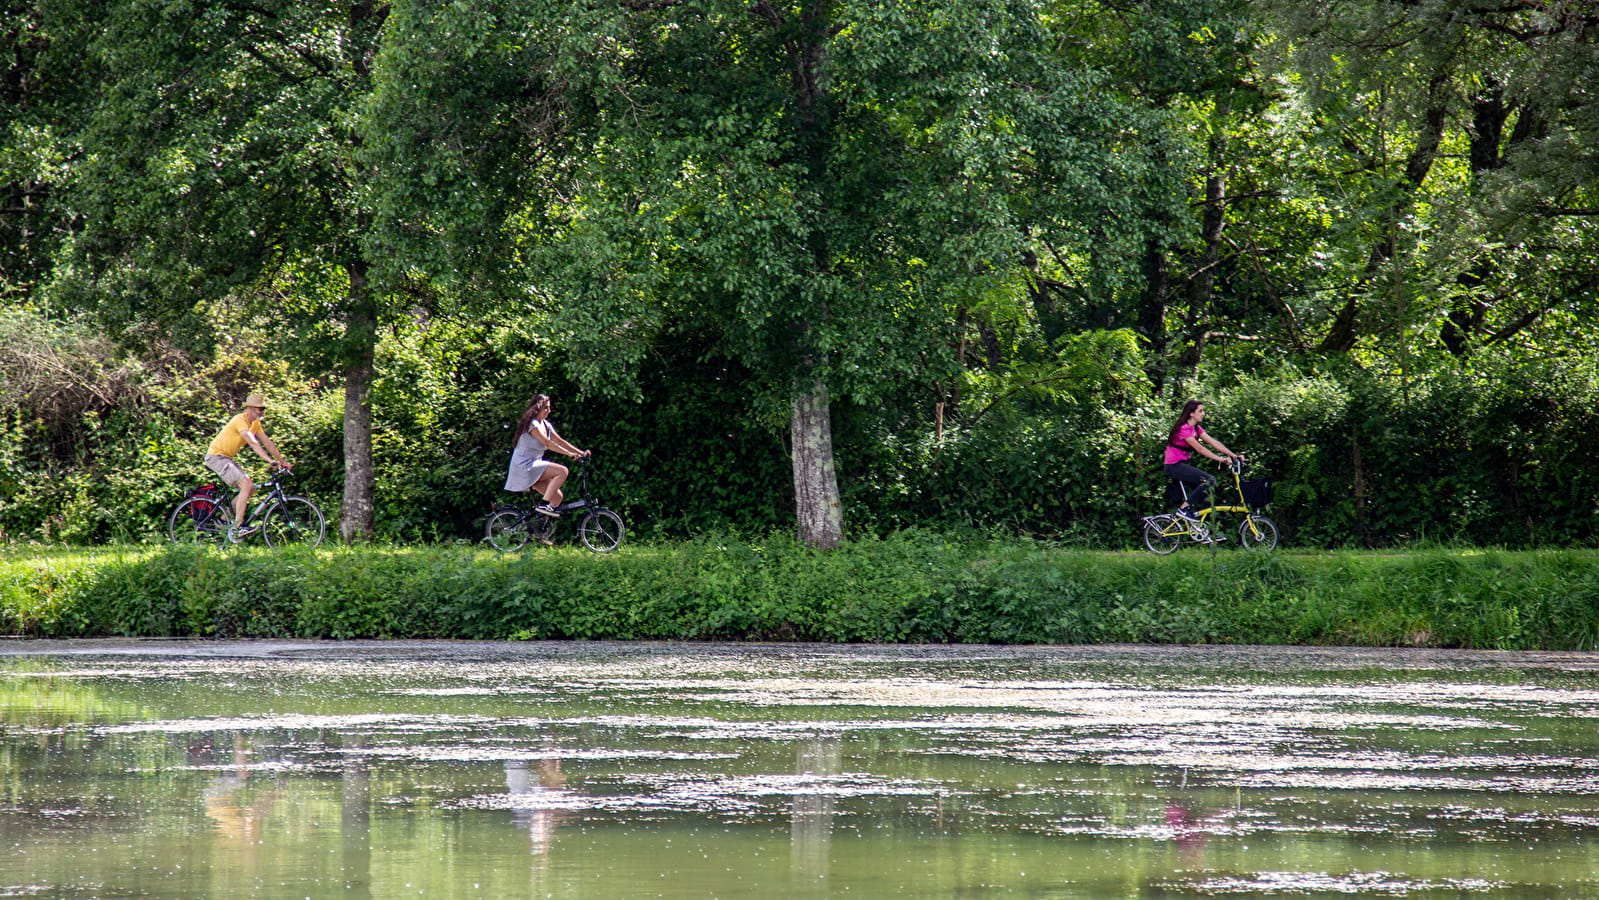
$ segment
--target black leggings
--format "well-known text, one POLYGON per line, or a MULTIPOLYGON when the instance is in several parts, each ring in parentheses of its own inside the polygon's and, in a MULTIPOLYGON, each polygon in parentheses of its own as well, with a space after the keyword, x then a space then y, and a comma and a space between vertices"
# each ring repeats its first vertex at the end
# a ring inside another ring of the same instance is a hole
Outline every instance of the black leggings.
POLYGON ((1205 500, 1211 488, 1217 481, 1215 476, 1203 471, 1185 461, 1165 464, 1165 472, 1168 478, 1190 486, 1188 500, 1190 507, 1197 510, 1208 506, 1205 500))

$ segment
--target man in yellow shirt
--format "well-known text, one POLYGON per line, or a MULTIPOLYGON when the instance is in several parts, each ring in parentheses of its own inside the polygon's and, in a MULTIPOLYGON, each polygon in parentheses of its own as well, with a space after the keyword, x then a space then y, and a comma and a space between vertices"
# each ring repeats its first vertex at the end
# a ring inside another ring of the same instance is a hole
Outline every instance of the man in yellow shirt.
POLYGON ((214 472, 237 491, 234 503, 234 527, 229 534, 230 540, 237 540, 254 533, 259 527, 240 528, 238 524, 244 521, 255 484, 234 457, 246 444, 269 463, 287 469, 290 465, 267 435, 261 422, 267 404, 262 394, 252 393, 246 398, 244 411, 233 417, 211 443, 204 461, 207 468, 214 472))

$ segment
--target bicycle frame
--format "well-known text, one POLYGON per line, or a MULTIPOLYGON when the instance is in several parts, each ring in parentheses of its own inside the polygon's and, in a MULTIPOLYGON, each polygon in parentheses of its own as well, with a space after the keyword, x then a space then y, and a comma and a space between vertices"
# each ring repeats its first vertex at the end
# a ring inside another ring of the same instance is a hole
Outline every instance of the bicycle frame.
MULTIPOLYGON (((1210 506, 1202 510, 1195 511, 1195 516, 1203 522, 1207 521, 1210 515, 1215 512, 1252 514, 1255 510, 1248 506, 1244 498, 1241 485, 1241 468, 1235 468, 1229 465, 1229 471, 1232 476, 1237 505, 1217 505, 1214 497, 1210 506)), ((1187 484, 1179 481, 1184 503, 1189 501, 1187 484)))
MULTIPOLYGON (((1241 464, 1236 461, 1227 466, 1232 477, 1236 502, 1217 503, 1218 495, 1206 509, 1192 511, 1193 519, 1171 513, 1143 517, 1144 542, 1147 548, 1159 554, 1171 553, 1185 539, 1208 544, 1213 547, 1226 538, 1212 522, 1212 517, 1219 513, 1242 513, 1243 520, 1239 528, 1239 540, 1248 549, 1262 548, 1269 550, 1275 548, 1278 540, 1278 527, 1258 509, 1250 506, 1242 491, 1241 464)), ((1178 482, 1185 505, 1189 502, 1188 485, 1178 482)))
MULTIPOLYGON (((257 486, 256 494, 262 498, 248 511, 244 520, 235 524, 239 527, 247 526, 264 516, 265 512, 284 498, 283 489, 277 478, 273 477, 257 486)), ((221 482, 217 503, 225 505, 231 513, 238 491, 234 488, 221 482)))
MULTIPOLYGON (((554 508, 556 513, 563 514, 582 511, 576 523, 579 541, 591 550, 609 553, 619 545, 625 533, 625 526, 620 516, 612 510, 606 509, 590 490, 589 469, 587 464, 573 467, 579 473, 575 485, 578 498, 563 502, 554 508)), ((497 549, 507 551, 520 549, 529 536, 547 545, 551 544, 559 519, 538 512, 528 498, 504 501, 495 504, 485 527, 485 539, 497 549)))
MULTIPOLYGON (((578 468, 578 498, 564 501, 554 508, 557 512, 564 513, 599 505, 597 500, 589 493, 588 468, 586 464, 578 468)), ((539 515, 531 508, 543 500, 530 501, 518 499, 498 502, 494 506, 495 510, 511 509, 523 514, 524 518, 534 517, 547 518, 539 515)))

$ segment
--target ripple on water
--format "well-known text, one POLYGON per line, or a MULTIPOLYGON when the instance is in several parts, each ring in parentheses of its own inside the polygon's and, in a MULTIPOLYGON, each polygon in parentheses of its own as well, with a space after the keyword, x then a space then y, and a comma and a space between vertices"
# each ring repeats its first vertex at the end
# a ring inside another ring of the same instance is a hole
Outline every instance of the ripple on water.
POLYGON ((1156 886, 1163 890, 1207 896, 1248 895, 1312 896, 1321 895, 1366 895, 1400 897, 1419 892, 1453 891, 1463 893, 1479 893, 1504 890, 1506 883, 1482 879, 1413 879, 1382 872, 1358 872, 1339 875, 1301 872, 1262 872, 1247 876, 1229 876, 1161 882, 1156 886))
POLYGON ((495 721, 488 717, 439 714, 401 714, 379 713, 331 715, 296 714, 157 720, 93 726, 89 729, 101 734, 184 733, 225 731, 253 731, 287 729, 383 730, 405 732, 424 732, 475 727, 495 721))
POLYGON ((936 784, 915 780, 880 777, 857 773, 830 775, 806 774, 778 774, 735 776, 664 773, 642 777, 630 784, 636 792, 611 794, 583 793, 561 789, 542 789, 526 792, 483 794, 450 802, 447 806, 459 808, 502 809, 558 808, 601 811, 654 809, 660 811, 697 811, 746 814, 766 810, 770 801, 804 799, 830 800, 883 797, 932 797, 951 793, 936 784))
POLYGON ((524 761, 554 759, 563 761, 636 759, 670 761, 738 759, 739 755, 734 753, 677 751, 654 749, 561 748, 537 747, 490 747, 459 745, 430 746, 409 747, 347 748, 336 751, 344 756, 373 759, 404 759, 434 762, 524 761))

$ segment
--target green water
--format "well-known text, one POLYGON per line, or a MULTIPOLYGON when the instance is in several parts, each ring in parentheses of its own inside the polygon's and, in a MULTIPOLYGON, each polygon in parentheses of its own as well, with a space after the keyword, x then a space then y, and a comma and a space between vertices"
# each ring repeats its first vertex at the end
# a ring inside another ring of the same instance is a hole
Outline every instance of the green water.
POLYGON ((122 898, 764 898, 1599 897, 1599 656, 1240 648, 906 648, 657 644, 217 643, 0 641, 0 898, 122 898))

